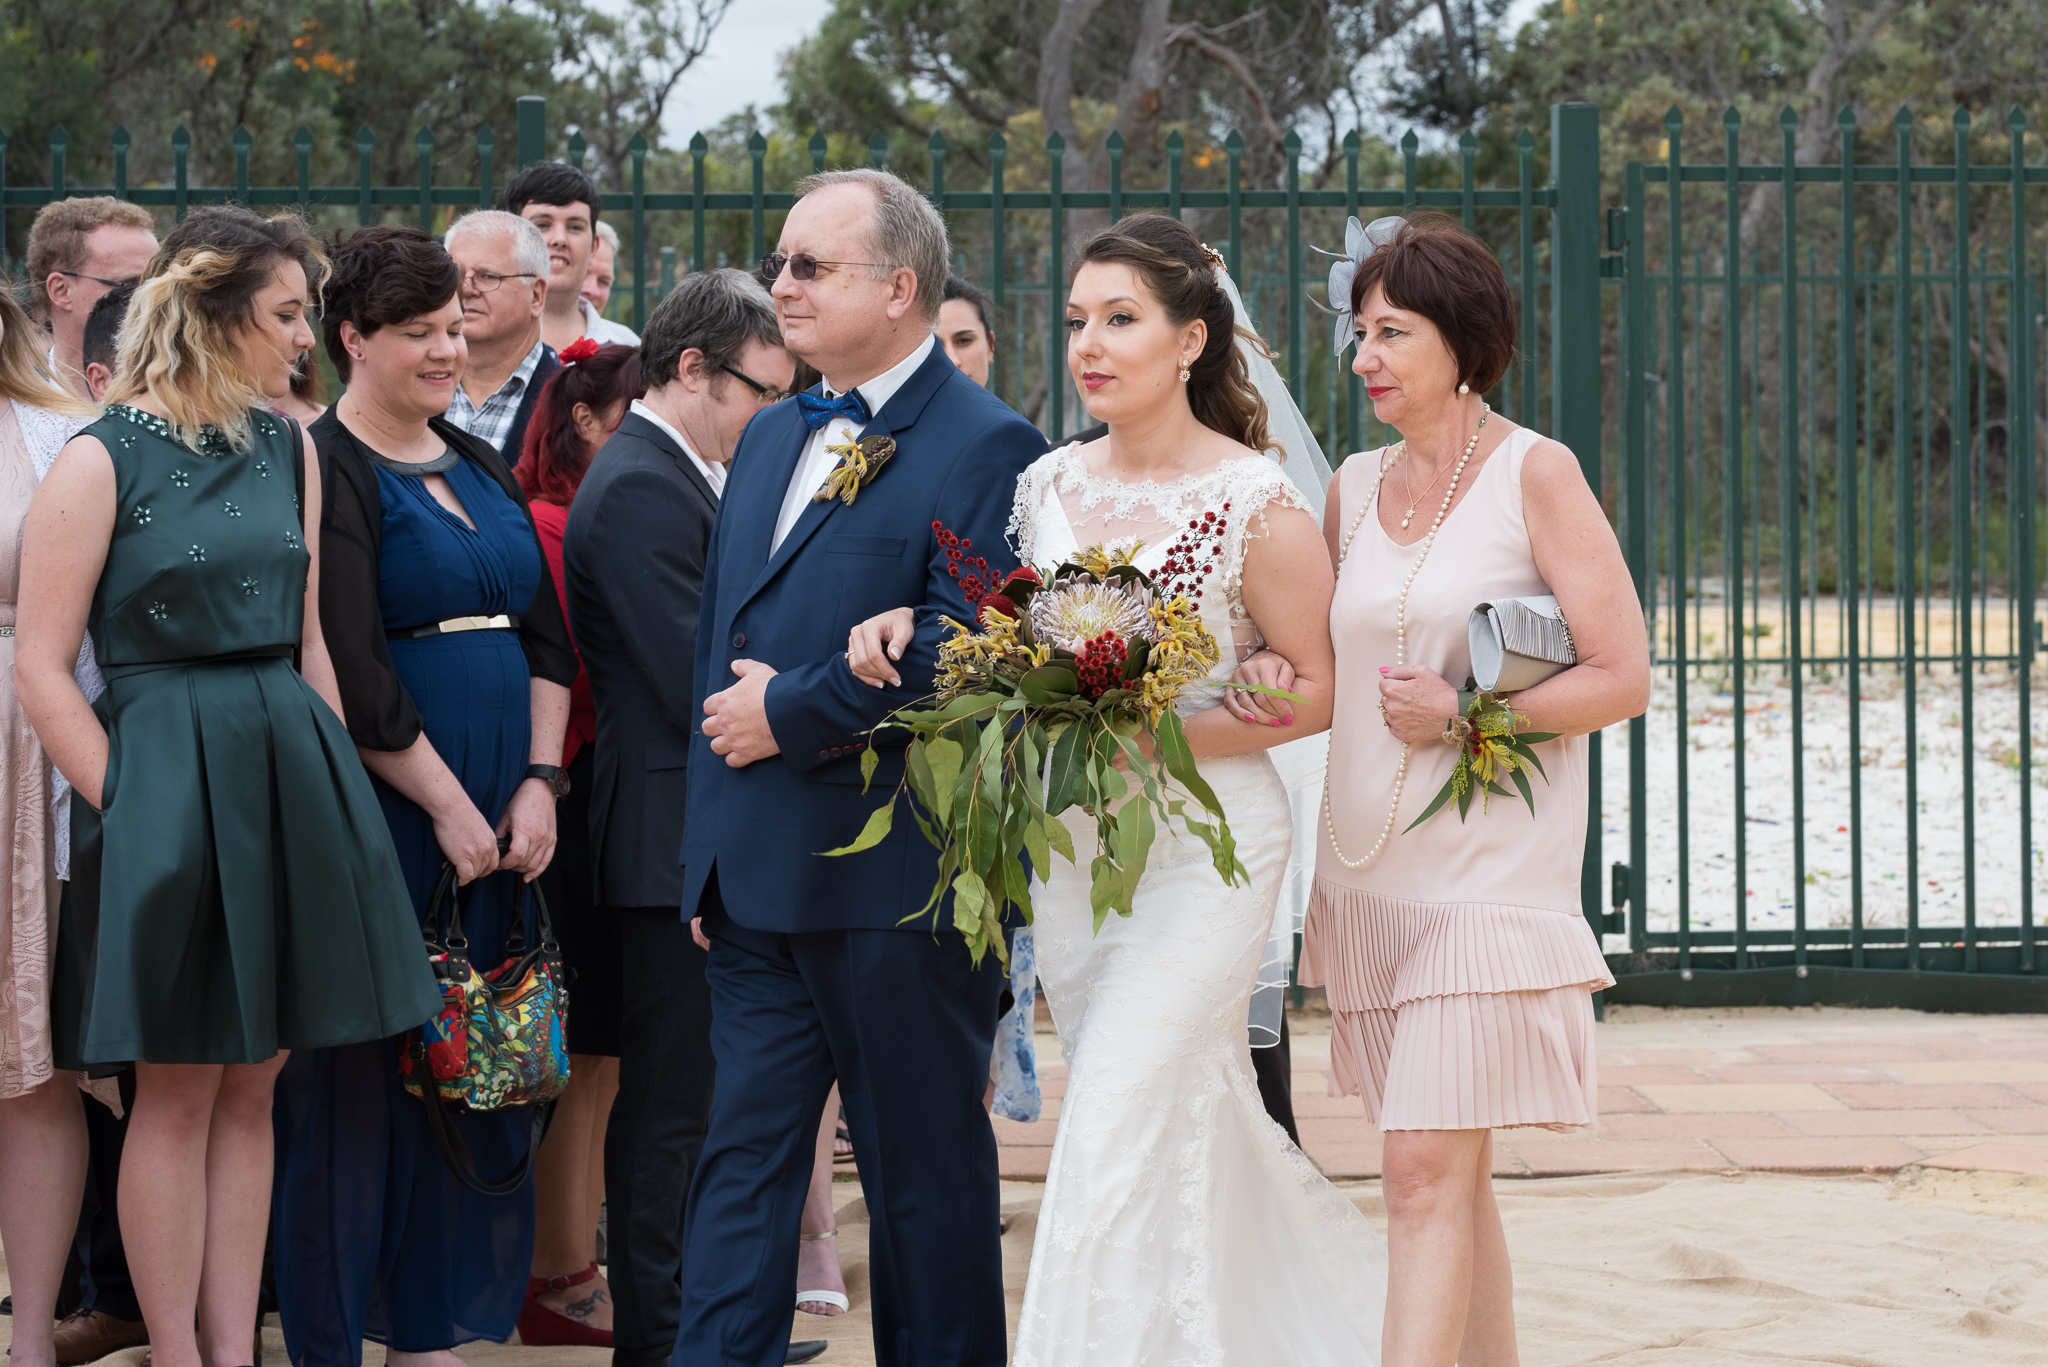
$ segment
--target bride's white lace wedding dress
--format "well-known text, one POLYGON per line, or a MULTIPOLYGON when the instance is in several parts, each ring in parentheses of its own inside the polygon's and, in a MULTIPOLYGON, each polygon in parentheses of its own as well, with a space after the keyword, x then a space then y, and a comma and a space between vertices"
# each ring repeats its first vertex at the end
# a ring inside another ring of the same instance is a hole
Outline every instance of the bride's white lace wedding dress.
MULTIPOLYGON (((1094 935, 1086 862, 1096 839, 1092 817, 1069 813, 1079 867, 1058 860, 1035 892, 1037 965, 1070 1071, 1041 1207, 1014 1359, 1018 1367, 1120 1367, 1124 1364, 1343 1367, 1378 1363, 1387 1260, 1373 1228, 1267 1117, 1251 1076, 1246 1013, 1288 858, 1292 825, 1285 788, 1264 753, 1202 761, 1250 874, 1249 886, 1224 886, 1203 843, 1184 831, 1155 843, 1129 919, 1112 914, 1094 935)), ((1011 531, 1023 561, 1049 568, 1089 544, 1140 538, 1139 567, 1154 570, 1183 532, 1221 525, 1220 535, 1203 534, 1203 619, 1224 650, 1210 683, 1187 690, 1178 709, 1184 715, 1219 704, 1222 682, 1259 640, 1239 594, 1246 539, 1263 534, 1266 507, 1306 505, 1274 461, 1250 456, 1169 485, 1120 483, 1091 476, 1073 444, 1044 456, 1021 477, 1011 531)))

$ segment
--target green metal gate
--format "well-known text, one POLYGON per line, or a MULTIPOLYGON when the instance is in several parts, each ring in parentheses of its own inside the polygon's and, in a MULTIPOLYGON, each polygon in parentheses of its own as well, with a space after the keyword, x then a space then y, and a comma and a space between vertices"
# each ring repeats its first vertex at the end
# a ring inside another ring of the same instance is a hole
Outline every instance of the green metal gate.
POLYGON ((2033 688, 2040 653, 2040 489, 2034 431, 2040 394, 2042 225, 2027 203, 2048 168, 2026 164, 2026 117, 2016 111, 1993 139, 1974 132, 1966 110, 1936 129, 1953 148, 1946 165, 1914 160, 1931 127, 1905 111, 1872 137, 1844 110, 1834 164, 1796 164, 1794 112, 1781 115, 1776 160, 1746 165, 1736 111, 1722 120, 1720 162, 1686 163, 1683 118, 1672 110, 1663 161, 1626 165, 1625 204, 1609 225, 1622 257, 1620 527, 1651 629, 1659 701, 1628 727, 1627 863, 1614 868, 1613 903, 1628 913, 1616 1000, 1697 1004, 1844 1001, 1983 1010, 2048 1008, 2039 980, 2034 890, 2044 868, 2034 835, 2033 688))

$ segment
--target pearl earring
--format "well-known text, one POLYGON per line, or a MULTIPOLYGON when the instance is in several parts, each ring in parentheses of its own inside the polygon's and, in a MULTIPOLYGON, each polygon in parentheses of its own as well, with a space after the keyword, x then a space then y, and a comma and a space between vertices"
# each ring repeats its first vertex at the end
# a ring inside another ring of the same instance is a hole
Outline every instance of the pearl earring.
POLYGON ((1457 391, 1460 396, 1469 394, 1469 384, 1465 383, 1461 383, 1458 387, 1457 391))
POLYGON ((1178 370, 1178 379, 1182 382, 1190 381, 1191 373, 1189 367, 1183 366, 1178 370))

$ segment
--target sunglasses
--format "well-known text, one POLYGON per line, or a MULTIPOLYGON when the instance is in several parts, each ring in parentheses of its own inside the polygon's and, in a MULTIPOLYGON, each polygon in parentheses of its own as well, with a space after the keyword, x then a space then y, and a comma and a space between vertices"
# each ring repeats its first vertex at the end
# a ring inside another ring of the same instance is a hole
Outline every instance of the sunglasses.
POLYGON ((79 272, 59 270, 53 273, 77 279, 89 280, 103 285, 111 289, 126 286, 139 285, 141 276, 133 276, 120 279, 109 279, 79 272))
POLYGON ((739 380, 747 386, 764 405, 779 402, 788 397, 787 391, 772 389, 755 380, 730 364, 720 363, 719 370, 739 380))
POLYGON ((784 254, 779 252, 771 252, 763 256, 760 266, 763 277, 770 280, 778 279, 786 266, 794 280, 801 282, 815 280, 821 267, 860 266, 883 269, 896 269, 891 263, 880 263, 849 261, 822 261, 807 253, 784 254))

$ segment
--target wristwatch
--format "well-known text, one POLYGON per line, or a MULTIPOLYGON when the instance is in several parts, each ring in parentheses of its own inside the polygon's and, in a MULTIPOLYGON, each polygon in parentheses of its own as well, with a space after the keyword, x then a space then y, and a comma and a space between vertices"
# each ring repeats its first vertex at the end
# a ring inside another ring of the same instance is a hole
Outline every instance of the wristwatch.
POLYGON ((539 779, 547 783, 558 801, 570 792, 570 781, 566 770, 560 766, 541 764, 531 764, 526 771, 524 777, 528 779, 539 779))

